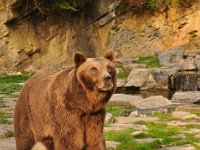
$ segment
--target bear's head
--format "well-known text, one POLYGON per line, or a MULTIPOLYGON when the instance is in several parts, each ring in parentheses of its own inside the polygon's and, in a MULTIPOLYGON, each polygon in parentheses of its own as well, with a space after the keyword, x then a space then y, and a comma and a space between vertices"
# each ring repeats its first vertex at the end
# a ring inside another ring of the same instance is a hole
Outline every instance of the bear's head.
POLYGON ((105 92, 114 91, 116 86, 116 71, 115 67, 113 63, 115 58, 113 51, 109 50, 104 55, 104 57, 92 58, 86 58, 82 53, 78 52, 77 51, 74 55, 74 60, 75 66, 77 71, 76 72, 77 79, 78 81, 82 86, 84 88, 88 91, 92 91, 105 92))

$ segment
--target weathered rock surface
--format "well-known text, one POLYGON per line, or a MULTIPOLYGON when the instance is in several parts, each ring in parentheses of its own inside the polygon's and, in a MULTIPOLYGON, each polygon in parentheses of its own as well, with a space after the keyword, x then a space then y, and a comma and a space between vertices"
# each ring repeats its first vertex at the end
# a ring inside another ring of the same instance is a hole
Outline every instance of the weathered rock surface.
POLYGON ((177 92, 173 95, 172 100, 174 102, 178 102, 188 104, 192 104, 198 101, 199 101, 200 97, 200 91, 190 91, 186 92, 177 92))
POLYGON ((135 105, 138 110, 139 114, 151 114, 153 112, 163 112, 167 111, 167 109, 172 103, 172 102, 162 96, 151 96, 147 98, 146 98, 135 103, 135 105))
POLYGON ((142 100, 142 97, 138 96, 131 95, 121 94, 114 94, 111 98, 109 102, 117 104, 130 104, 135 105, 136 102, 142 100))
POLYGON ((182 146, 177 146, 169 147, 165 147, 158 150, 195 150, 195 148, 191 145, 184 145, 182 146))
POLYGON ((106 141, 106 149, 109 150, 115 150, 116 148, 120 143, 121 142, 110 141, 106 141))
POLYGON ((172 116, 175 118, 180 119, 191 119, 194 118, 192 119, 196 118, 197 120, 198 116, 197 115, 189 113, 190 112, 176 111, 174 112, 172 112, 172 116))
MULTIPOLYGON (((1 5, 0 8, 0 67, 12 70, 18 69, 37 70, 41 68, 48 68, 50 62, 60 62, 62 67, 72 62, 72 54, 75 50, 79 50, 83 52, 89 57, 102 54, 107 49, 113 49, 115 52, 118 58, 128 58, 132 61, 131 59, 136 56, 150 55, 154 54, 155 50, 170 51, 170 53, 163 53, 161 52, 158 54, 163 64, 179 60, 183 55, 182 48, 177 47, 181 45, 186 51, 188 55, 194 55, 198 52, 199 43, 198 45, 200 27, 197 25, 200 23, 198 17, 200 14, 200 3, 195 3, 184 9, 184 11, 178 8, 170 8, 166 11, 150 13, 140 13, 140 15, 132 13, 126 13, 119 15, 123 12, 118 1, 112 0, 108 1, 104 0, 100 1, 96 1, 88 8, 84 10, 90 9, 90 14, 86 11, 80 11, 80 15, 41 15, 36 8, 30 10, 16 9, 20 12, 13 11, 13 6, 17 7, 17 3, 22 1, 18 0, 8 1, 0 0, 1 5), (176 47, 172 49, 168 48, 176 47)), ((198 63, 195 63, 196 67, 199 68, 198 63)))
POLYGON ((149 143, 157 140, 162 141, 162 139, 156 138, 146 138, 142 139, 135 139, 138 143, 142 144, 143 143, 149 143))
POLYGON ((130 73, 127 79, 127 81, 126 86, 129 87, 129 86, 140 87, 140 89, 144 90, 154 88, 155 84, 155 82, 151 74, 150 73, 149 69, 133 69, 130 73))

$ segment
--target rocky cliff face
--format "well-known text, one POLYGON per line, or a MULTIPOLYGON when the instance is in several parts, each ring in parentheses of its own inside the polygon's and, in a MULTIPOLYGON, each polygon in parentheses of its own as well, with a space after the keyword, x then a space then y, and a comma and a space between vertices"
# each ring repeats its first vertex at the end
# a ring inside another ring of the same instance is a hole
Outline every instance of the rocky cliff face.
POLYGON ((41 68, 52 67, 57 69, 72 62, 72 55, 74 51, 78 50, 83 52, 89 57, 100 55, 107 49, 113 49, 116 53, 118 57, 136 57, 142 55, 148 55, 152 54, 157 50, 165 50, 172 47, 182 46, 192 55, 199 52, 200 44, 197 42, 199 38, 200 25, 200 4, 196 3, 190 7, 182 9, 174 8, 157 12, 149 12, 137 13, 129 11, 124 13, 125 10, 120 6, 118 0, 98 0, 90 4, 80 12, 77 12, 65 14, 56 14, 46 15, 42 14, 35 8, 28 5, 25 8, 21 0, 0 0, 0 66, 1 70, 36 70, 41 68))

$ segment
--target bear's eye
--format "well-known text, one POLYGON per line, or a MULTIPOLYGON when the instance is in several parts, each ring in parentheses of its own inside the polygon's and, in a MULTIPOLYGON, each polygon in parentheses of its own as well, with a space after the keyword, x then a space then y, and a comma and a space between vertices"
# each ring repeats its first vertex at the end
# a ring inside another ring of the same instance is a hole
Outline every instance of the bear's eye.
POLYGON ((112 67, 111 66, 107 66, 109 74, 110 73, 112 72, 112 67))
POLYGON ((96 73, 97 72, 97 68, 96 67, 92 67, 91 69, 92 73, 96 73))

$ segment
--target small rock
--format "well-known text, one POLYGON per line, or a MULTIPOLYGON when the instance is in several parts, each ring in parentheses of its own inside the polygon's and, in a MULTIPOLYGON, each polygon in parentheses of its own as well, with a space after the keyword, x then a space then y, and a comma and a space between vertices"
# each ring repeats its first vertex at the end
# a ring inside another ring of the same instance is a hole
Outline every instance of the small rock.
POLYGON ((138 111, 132 111, 130 114, 131 117, 135 117, 139 115, 138 111))
POLYGON ((116 148, 120 143, 121 142, 110 141, 106 141, 106 150, 115 150, 116 148))
POLYGON ((178 111, 174 111, 176 112, 172 112, 172 116, 175 118, 180 119, 186 120, 184 119, 198 118, 198 116, 194 114, 192 114, 188 112, 178 111))
POLYGON ((106 113, 105 122, 105 124, 108 124, 113 123, 114 119, 111 113, 106 113))
POLYGON ((135 136, 136 135, 144 133, 143 131, 136 131, 131 134, 131 135, 135 136))
POLYGON ((16 75, 22 75, 22 73, 21 72, 17 72, 16 75))

